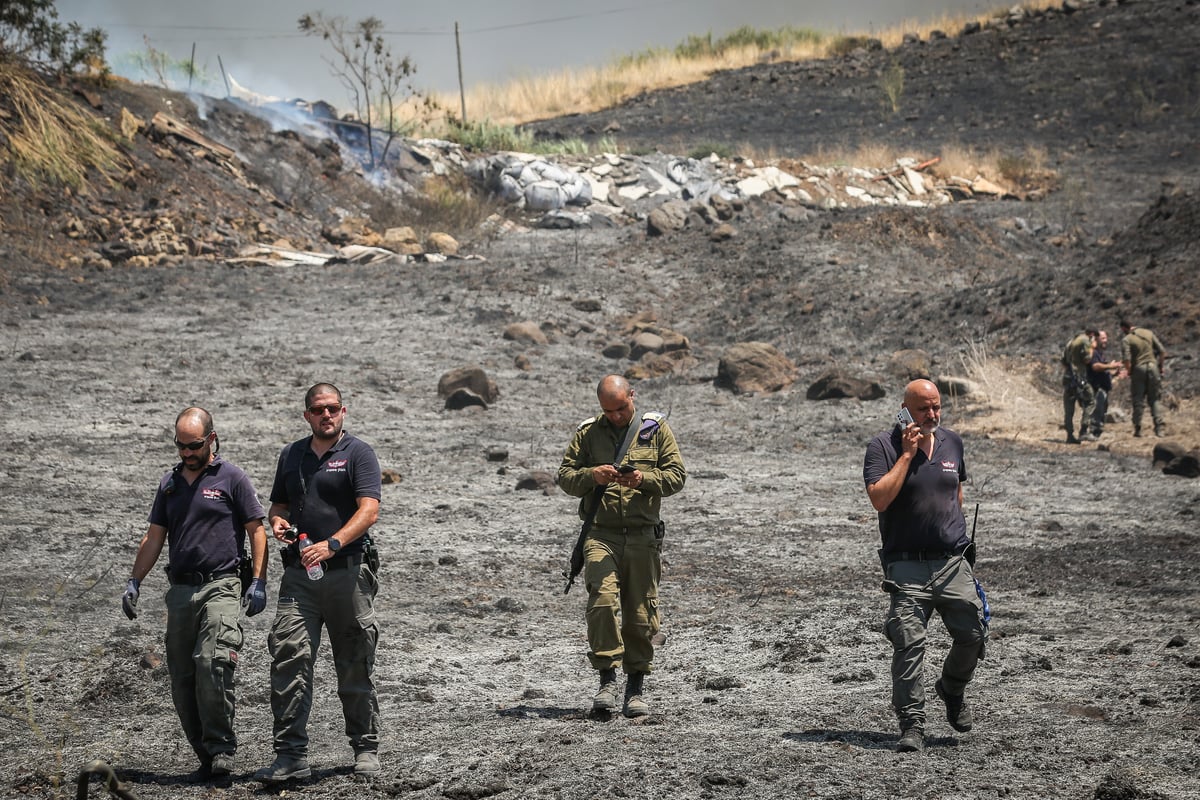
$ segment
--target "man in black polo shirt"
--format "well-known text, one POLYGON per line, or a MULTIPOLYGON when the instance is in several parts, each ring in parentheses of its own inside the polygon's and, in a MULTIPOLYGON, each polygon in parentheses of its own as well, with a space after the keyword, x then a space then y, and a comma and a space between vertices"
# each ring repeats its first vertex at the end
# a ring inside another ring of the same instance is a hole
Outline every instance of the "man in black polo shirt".
POLYGON ((974 716, 962 696, 981 656, 986 634, 982 601, 977 593, 972 568, 973 556, 962 510, 963 484, 967 477, 962 439, 950 430, 940 428, 941 404, 939 389, 928 380, 914 380, 906 388, 902 405, 914 421, 877 435, 868 445, 864 463, 864 478, 868 496, 879 517, 884 587, 892 596, 884 632, 894 647, 892 666, 892 703, 902 731, 896 750, 906 753, 924 749, 925 695, 922 679, 928 619, 936 609, 954 640, 934 689, 945 703, 948 723, 961 733, 971 729, 974 716))
POLYGON ((271 680, 275 761, 255 775, 261 780, 275 783, 309 776, 307 723, 313 700, 314 663, 324 625, 330 640, 347 734, 355 754, 355 776, 370 777, 379 774, 379 709, 373 678, 378 631, 373 605, 378 583, 371 564, 370 528, 378 518, 381 491, 381 469, 372 447, 342 429, 347 410, 337 387, 322 382, 307 390, 304 416, 313 434, 288 445, 281 451, 270 497, 269 519, 274 537, 289 544, 282 552, 285 567, 269 643, 272 659, 271 680), (299 551, 293 538, 304 533, 313 545, 299 551), (306 569, 315 565, 326 571, 314 581, 306 569))
POLYGON ((237 744, 234 728, 234 674, 243 640, 239 614, 240 583, 237 569, 248 536, 253 577, 244 599, 249 617, 265 608, 266 544, 262 508, 249 478, 240 468, 218 457, 219 444, 210 413, 194 406, 179 413, 175 425, 175 444, 182 460, 161 479, 149 517, 149 529, 141 541, 122 602, 124 613, 134 620, 142 581, 155 564, 165 543, 169 547, 166 654, 174 704, 186 736, 201 762, 200 776, 225 777, 232 772, 237 744))

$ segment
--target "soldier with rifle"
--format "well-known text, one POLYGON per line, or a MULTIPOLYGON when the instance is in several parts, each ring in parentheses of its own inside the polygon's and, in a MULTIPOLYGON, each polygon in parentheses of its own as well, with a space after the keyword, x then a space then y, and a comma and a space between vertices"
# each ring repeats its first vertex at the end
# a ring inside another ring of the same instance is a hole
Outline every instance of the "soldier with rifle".
POLYGON ((572 558, 567 591, 581 570, 588 593, 586 612, 590 663, 599 673, 599 689, 593 698, 592 709, 606 714, 616 708, 618 692, 616 674, 619 669, 627 674, 623 712, 629 718, 649 715, 649 707, 644 698, 644 677, 652 671, 654 652, 652 638, 659 630, 658 595, 664 527, 659 515, 661 498, 680 492, 686 480, 686 471, 675 439, 662 414, 649 412, 638 415, 634 405, 634 391, 624 377, 610 374, 599 382, 597 393, 602 413, 580 423, 558 470, 558 485, 567 493, 581 498, 579 513, 584 522, 572 558))

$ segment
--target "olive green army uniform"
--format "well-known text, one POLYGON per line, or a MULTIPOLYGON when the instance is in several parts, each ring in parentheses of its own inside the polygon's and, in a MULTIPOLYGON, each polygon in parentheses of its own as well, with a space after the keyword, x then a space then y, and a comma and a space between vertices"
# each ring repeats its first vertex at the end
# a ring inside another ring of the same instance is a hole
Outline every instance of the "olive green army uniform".
POLYGON ((1146 328, 1134 327, 1124 336, 1122 344, 1122 360, 1129 365, 1132 413, 1135 434, 1139 434, 1145 406, 1149 405, 1156 433, 1162 435, 1164 420, 1161 398, 1161 384, 1160 361, 1165 355, 1165 347, 1153 332, 1146 328))
POLYGON ((1081 439, 1087 433, 1089 422, 1093 417, 1096 406, 1095 391, 1087 379, 1093 350, 1092 342, 1087 332, 1076 335, 1067 345, 1061 358, 1064 370, 1062 381, 1063 388, 1064 426, 1066 430, 1068 442, 1075 441, 1073 419, 1077 401, 1082 412, 1079 434, 1081 439))
MULTIPOLYGON (((636 489, 611 483, 603 493, 585 547, 584 581, 589 593, 586 614, 590 661, 594 669, 622 669, 627 673, 651 673, 654 653, 651 638, 659 631, 658 588, 661 571, 662 526, 660 516, 661 499, 682 490, 687 476, 676 440, 662 415, 634 413, 629 424, 640 426, 623 461, 638 469, 644 480, 636 489)), ((592 476, 593 466, 612 464, 629 428, 616 429, 603 414, 581 422, 566 452, 558 473, 558 485, 570 495, 581 497, 580 518, 586 517, 587 505, 597 486, 592 476)))

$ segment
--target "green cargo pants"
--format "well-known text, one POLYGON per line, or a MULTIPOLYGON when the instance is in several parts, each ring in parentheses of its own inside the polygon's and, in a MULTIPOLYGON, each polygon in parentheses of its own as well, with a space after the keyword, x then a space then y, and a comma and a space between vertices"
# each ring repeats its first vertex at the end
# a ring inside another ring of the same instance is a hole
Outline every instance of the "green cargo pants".
POLYGON ((1156 364, 1134 366, 1130 373, 1132 420, 1135 430, 1140 429, 1146 405, 1149 407, 1156 434, 1165 421, 1161 400, 1161 377, 1156 364))
POLYGON ((626 673, 651 673, 654 652, 651 638, 659 631, 658 586, 661 574, 660 542, 652 527, 625 529, 593 528, 585 544, 584 578, 589 594, 586 613, 590 662, 594 669, 623 668, 626 673))
POLYGON ((173 701, 186 738, 201 761, 208 763, 216 754, 236 752, 237 742, 234 730, 235 700, 235 669, 243 642, 243 633, 239 618, 240 584, 236 576, 214 580, 202 585, 176 584, 167 589, 165 600, 168 614, 165 647, 173 701))
POLYGON ((379 708, 373 678, 378 631, 373 602, 379 584, 367 564, 360 563, 327 570, 320 581, 311 581, 301 567, 286 567, 281 581, 276 614, 268 640, 271 657, 271 702, 274 719, 274 750, 279 754, 294 757, 306 757, 308 745, 307 723, 313 703, 314 663, 320 643, 322 625, 328 631, 337 679, 337 691, 342 706, 346 733, 355 752, 378 751, 379 708))
POLYGON ((885 565, 885 577, 899 587, 892 595, 884 632, 893 646, 892 673, 892 704, 902 729, 914 724, 923 727, 925 720, 925 691, 922 679, 928 623, 934 610, 940 615, 953 641, 940 675, 946 692, 953 695, 961 694, 972 678, 983 651, 986 635, 981 601, 976 592, 971 565, 964 559, 958 557, 949 560, 897 561, 885 565))

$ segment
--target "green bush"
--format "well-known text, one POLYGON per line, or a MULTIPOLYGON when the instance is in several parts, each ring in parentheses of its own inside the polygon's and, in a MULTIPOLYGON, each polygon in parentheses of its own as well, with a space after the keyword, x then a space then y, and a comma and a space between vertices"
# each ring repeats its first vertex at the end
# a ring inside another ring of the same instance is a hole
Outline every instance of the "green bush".
POLYGON ((0 58, 13 59, 58 73, 72 73, 84 68, 93 70, 102 77, 109 75, 104 55, 107 34, 97 27, 85 31, 78 23, 59 23, 53 0, 3 0, 0 4, 0 58))

